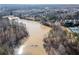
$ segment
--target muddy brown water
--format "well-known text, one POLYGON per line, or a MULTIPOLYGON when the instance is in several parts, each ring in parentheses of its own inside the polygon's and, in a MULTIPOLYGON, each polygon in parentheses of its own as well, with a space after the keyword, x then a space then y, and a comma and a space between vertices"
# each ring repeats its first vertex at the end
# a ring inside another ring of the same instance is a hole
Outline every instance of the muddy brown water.
POLYGON ((26 26, 26 27, 29 34, 29 36, 19 48, 17 48, 15 54, 24 55, 47 55, 47 54, 43 46, 43 42, 44 44, 43 40, 48 34, 48 33, 51 29, 51 28, 43 25, 37 22, 33 21, 23 20, 18 21, 21 22, 27 25, 26 26))

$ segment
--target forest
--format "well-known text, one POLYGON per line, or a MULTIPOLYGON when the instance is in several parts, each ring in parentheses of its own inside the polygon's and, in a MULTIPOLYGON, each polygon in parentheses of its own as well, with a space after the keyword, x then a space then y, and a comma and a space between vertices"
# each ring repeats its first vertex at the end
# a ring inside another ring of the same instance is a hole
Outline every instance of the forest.
POLYGON ((19 23, 13 24, 15 23, 11 24, 10 23, 8 19, 5 19, 1 18, 0 21, 0 53, 1 55, 5 54, 3 55, 10 54, 14 54, 13 51, 14 53, 14 48, 19 46, 21 43, 20 41, 25 37, 28 37, 28 33, 24 25, 25 24, 17 24, 19 23))

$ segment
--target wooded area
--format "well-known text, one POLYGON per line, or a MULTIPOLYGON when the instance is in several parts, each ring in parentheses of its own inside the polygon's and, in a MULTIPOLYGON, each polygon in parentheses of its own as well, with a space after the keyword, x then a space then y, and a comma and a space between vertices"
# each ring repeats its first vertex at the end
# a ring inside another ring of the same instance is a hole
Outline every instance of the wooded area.
POLYGON ((8 19, 0 19, 0 54, 13 54, 14 48, 19 46, 21 44, 20 40, 21 42, 21 38, 22 40, 23 38, 28 36, 27 29, 26 31, 25 24, 19 23, 21 24, 15 23, 17 24, 13 24, 11 25, 8 19))

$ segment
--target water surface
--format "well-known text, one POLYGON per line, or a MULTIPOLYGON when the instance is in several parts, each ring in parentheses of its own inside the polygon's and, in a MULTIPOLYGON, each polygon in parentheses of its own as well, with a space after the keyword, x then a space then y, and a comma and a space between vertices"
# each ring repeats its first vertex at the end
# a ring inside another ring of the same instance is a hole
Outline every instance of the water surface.
POLYGON ((47 54, 43 46, 43 42, 44 36, 45 38, 48 34, 48 33, 51 29, 51 28, 40 24, 40 23, 32 21, 25 20, 21 20, 18 22, 21 22, 27 25, 26 26, 26 27, 29 34, 29 36, 19 48, 17 49, 16 54, 25 54, 30 55, 28 54, 33 55, 46 55, 47 54))

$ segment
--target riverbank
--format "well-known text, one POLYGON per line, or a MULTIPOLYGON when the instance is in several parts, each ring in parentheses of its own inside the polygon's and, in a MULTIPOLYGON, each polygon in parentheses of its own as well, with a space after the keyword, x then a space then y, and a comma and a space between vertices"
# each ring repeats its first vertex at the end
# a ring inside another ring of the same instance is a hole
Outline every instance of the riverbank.
POLYGON ((1 19, 0 22, 0 53, 1 55, 5 55, 12 54, 10 55, 14 54, 14 49, 22 44, 21 43, 21 42, 24 37, 28 37, 28 33, 26 29, 22 24, 20 27, 19 23, 15 24, 14 25, 14 21, 13 24, 10 24, 9 20, 7 19, 1 19))
POLYGON ((67 28, 66 28, 62 26, 57 25, 53 26, 53 27, 51 31, 50 30, 48 37, 44 38, 44 47, 46 51, 49 55, 78 55, 79 53, 79 40, 76 38, 75 37, 73 33, 67 28))

